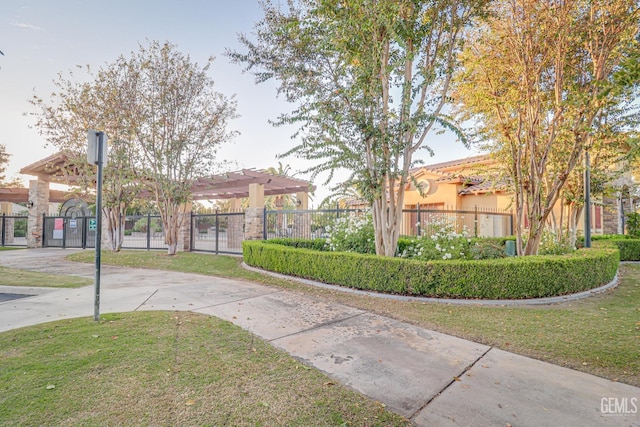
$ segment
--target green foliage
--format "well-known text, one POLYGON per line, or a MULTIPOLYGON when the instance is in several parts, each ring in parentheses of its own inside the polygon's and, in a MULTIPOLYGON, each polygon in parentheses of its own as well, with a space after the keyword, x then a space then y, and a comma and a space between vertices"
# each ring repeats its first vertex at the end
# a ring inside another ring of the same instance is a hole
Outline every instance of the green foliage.
POLYGON ((569 240, 565 235, 558 237, 558 235, 547 230, 544 230, 542 234, 538 252, 539 255, 560 255, 569 253, 575 250, 575 248, 571 246, 569 240))
MULTIPOLYGON (((133 228, 133 232, 141 232, 146 233, 148 228, 148 217, 142 217, 135 222, 133 228)), ((156 218, 151 218, 150 222, 151 230, 154 232, 162 232, 163 230, 162 224, 160 218, 154 217, 156 218)))
POLYGON ((499 299, 522 299, 562 295, 591 289, 609 282, 613 279, 617 271, 619 260, 619 252, 612 248, 581 250, 569 255, 524 257, 477 261, 452 260, 427 262, 407 259, 372 256, 352 253, 324 252, 289 247, 257 241, 243 241, 244 260, 248 265, 277 272, 353 288, 390 293, 436 297, 499 299))
POLYGON ((304 158, 314 163, 309 170, 314 176, 327 171, 331 177, 336 170, 345 169, 350 173, 342 186, 358 188, 365 200, 378 207, 373 210, 378 254, 392 255, 397 243, 398 211, 403 207, 395 204, 402 200, 409 169, 414 163, 413 155, 423 144, 427 135, 435 130, 451 129, 461 140, 467 141, 453 119, 444 114, 452 74, 457 62, 456 55, 465 27, 482 11, 485 1, 430 2, 426 1, 402 2, 387 0, 372 2, 341 2, 331 0, 322 2, 306 1, 291 2, 281 8, 272 2, 263 2, 264 18, 254 29, 253 40, 242 34, 240 40, 247 53, 227 52, 232 60, 254 74, 258 83, 273 79, 279 81, 279 92, 298 107, 277 119, 276 124, 299 125, 299 144, 284 154, 304 158), (389 198, 386 189, 398 192, 398 197, 389 198))
POLYGON ((336 219, 333 224, 326 227, 329 236, 326 240, 326 246, 331 251, 355 252, 365 254, 372 254, 376 252, 374 237, 375 236, 371 213, 367 212, 363 214, 350 214, 336 219))
POLYGON ((629 235, 633 238, 640 238, 640 214, 636 212, 632 212, 627 214, 626 224, 627 226, 627 231, 629 235))
POLYGON ((470 258, 476 260, 495 259, 502 258, 506 258, 506 249, 504 244, 501 245, 495 241, 491 240, 478 240, 471 245, 470 252, 470 258))
POLYGON ((626 239, 615 239, 599 241, 593 247, 614 247, 618 249, 620 253, 620 261, 640 261, 640 239, 632 239, 628 238, 626 239))
POLYGON ((265 242, 275 244, 297 248, 310 249, 321 251, 326 250, 326 240, 322 238, 312 239, 288 238, 278 238, 274 239, 270 239, 265 242))
POLYGON ((457 228, 455 222, 444 220, 429 223, 432 235, 414 237, 402 252, 398 251, 401 257, 427 261, 430 260, 440 260, 465 259, 469 257, 469 253, 471 240, 468 236, 465 228, 461 233, 457 233, 457 228))

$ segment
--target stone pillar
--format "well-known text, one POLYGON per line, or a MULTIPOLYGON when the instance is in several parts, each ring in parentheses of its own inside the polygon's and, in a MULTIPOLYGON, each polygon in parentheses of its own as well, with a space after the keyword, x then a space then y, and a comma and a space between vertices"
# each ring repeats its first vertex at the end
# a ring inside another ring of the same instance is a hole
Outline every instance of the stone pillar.
POLYGON ((43 218, 43 214, 48 214, 49 202, 49 182, 38 179, 29 181, 29 201, 33 203, 29 210, 27 233, 27 248, 41 248, 43 244, 44 229, 43 218))
MULTIPOLYGON (((4 244, 10 244, 14 243, 14 228, 15 220, 12 218, 4 218, 4 231, 5 235, 4 244)), ((0 215, 11 216, 12 214, 12 204, 9 202, 0 202, 0 215)), ((2 220, 0 217, 0 223, 2 220)))
MULTIPOLYGON (((307 212, 302 212, 294 214, 294 232, 293 236, 297 238, 302 238, 307 239, 311 238, 311 214, 307 212)), ((308 192, 298 192, 296 195, 297 205, 296 210, 304 211, 308 210, 308 192)))
MULTIPOLYGON (((227 238, 227 249, 241 249, 244 232, 244 223, 242 215, 231 215, 228 217, 226 234, 227 238)), ((231 201, 230 213, 240 213, 242 204, 240 199, 234 197, 231 201)))
POLYGON ((245 212, 245 231, 244 236, 245 240, 259 240, 263 239, 264 233, 264 185, 262 184, 253 183, 249 185, 249 206, 245 212))
POLYGON ((177 252, 189 252, 191 249, 192 229, 191 218, 192 204, 188 203, 182 208, 180 213, 182 226, 178 232, 178 239, 177 252))

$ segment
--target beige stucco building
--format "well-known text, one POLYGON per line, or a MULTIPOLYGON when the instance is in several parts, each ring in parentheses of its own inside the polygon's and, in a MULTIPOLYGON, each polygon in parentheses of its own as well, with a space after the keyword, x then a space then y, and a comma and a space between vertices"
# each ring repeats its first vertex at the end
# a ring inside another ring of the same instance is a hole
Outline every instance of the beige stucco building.
MULTIPOLYGON (((514 214, 513 196, 505 183, 500 181, 496 173, 492 171, 496 163, 489 155, 479 155, 446 162, 422 166, 411 170, 412 181, 407 185, 404 200, 404 208, 410 210, 452 210, 468 212, 464 222, 468 229, 476 227, 478 235, 487 236, 509 235, 513 230, 506 229, 512 225, 499 214, 514 214)), ((592 195, 591 218, 592 234, 615 233, 622 233, 624 213, 633 209, 632 204, 627 200, 603 197, 602 195, 592 195)), ((560 216, 560 203, 555 208, 556 217, 560 216)), ((584 220, 579 220, 579 230, 583 229, 584 220)), ((406 224, 405 229, 413 225, 406 224)), ((407 229, 404 233, 409 234, 407 229)))

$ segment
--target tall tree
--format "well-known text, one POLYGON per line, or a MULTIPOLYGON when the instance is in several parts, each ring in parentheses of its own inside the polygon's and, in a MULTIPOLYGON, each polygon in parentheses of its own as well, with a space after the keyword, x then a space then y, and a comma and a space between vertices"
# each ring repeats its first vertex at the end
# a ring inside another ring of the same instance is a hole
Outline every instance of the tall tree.
POLYGON ((213 81, 206 75, 213 58, 203 68, 191 62, 189 57, 177 51, 173 44, 151 41, 147 47, 141 45, 138 52, 132 52, 130 57, 123 56, 102 68, 94 76, 87 67, 91 81, 84 83, 75 83, 73 74, 69 77, 59 76, 56 82, 58 89, 48 103, 36 96, 31 102, 41 110, 37 114, 36 126, 49 143, 68 153, 85 186, 95 182, 95 168, 86 164, 86 129, 104 130, 109 139, 109 151, 107 167, 104 174, 104 204, 113 250, 119 250, 124 232, 124 217, 127 209, 144 187, 155 201, 162 219, 169 254, 176 253, 179 230, 182 225, 184 209, 191 197, 190 190, 193 178, 212 173, 218 146, 234 134, 226 131, 227 121, 235 116, 235 103, 213 90, 213 81))
POLYGON ((124 237, 124 224, 126 211, 142 188, 136 170, 139 160, 136 149, 131 140, 131 127, 133 123, 126 113, 135 94, 133 90, 135 79, 131 74, 124 59, 120 58, 114 63, 104 66, 94 74, 89 66, 85 67, 87 82, 77 81, 76 75, 72 72, 67 76, 59 74, 54 82, 56 89, 48 100, 34 96, 30 102, 39 109, 34 115, 36 119, 35 125, 48 144, 64 152, 68 157, 69 166, 73 166, 74 172, 67 183, 85 189, 95 186, 96 174, 96 167, 86 162, 87 136, 87 129, 98 129, 104 131, 108 137, 108 159, 104 174, 103 197, 103 214, 106 219, 106 227, 111 249, 116 252, 121 249, 124 237))
POLYGON ((255 74, 258 83, 275 77, 279 82, 279 92, 298 106, 292 113, 281 116, 276 124, 298 123, 300 127, 294 137, 300 137, 301 143, 286 153, 315 161, 313 176, 328 171, 330 180, 337 169, 345 169, 351 173, 346 184, 360 188, 373 209, 377 254, 391 256, 395 253, 399 235, 405 188, 416 151, 426 147, 427 136, 438 126, 457 129, 443 112, 445 105, 463 29, 481 11, 484 2, 480 0, 397 1, 393 0, 290 0, 283 9, 268 1, 263 3, 265 19, 256 25, 256 42, 243 35, 240 39, 248 53, 229 52, 231 58, 255 74))
POLYGON ((212 63, 213 57, 202 67, 191 61, 189 56, 181 53, 171 44, 152 41, 147 48, 143 46, 126 61, 129 68, 137 78, 130 109, 125 112, 132 122, 131 137, 143 158, 145 182, 153 195, 158 206, 163 224, 169 254, 175 254, 177 248, 179 231, 185 218, 185 207, 191 200, 191 189, 193 181, 197 177, 213 173, 216 163, 216 154, 220 145, 230 139, 235 133, 227 130, 228 122, 236 116, 236 102, 214 90, 214 83, 207 73, 212 63))
POLYGON ((6 147, 4 144, 0 144, 0 183, 4 182, 5 178, 4 172, 6 171, 6 167, 8 163, 10 158, 10 154, 6 151, 6 147))
POLYGON ((618 104, 624 91, 635 81, 622 82, 614 76, 621 67, 638 66, 627 60, 637 51, 638 7, 636 0, 573 0, 560 2, 552 0, 503 0, 492 3, 491 13, 483 25, 473 31, 471 43, 462 56, 464 71, 458 78, 457 93, 469 118, 475 119, 482 134, 494 143, 493 149, 504 165, 515 195, 517 245, 519 254, 536 255, 545 224, 572 172, 579 163, 585 150, 595 148, 594 136, 597 132, 597 120, 601 113, 618 104))

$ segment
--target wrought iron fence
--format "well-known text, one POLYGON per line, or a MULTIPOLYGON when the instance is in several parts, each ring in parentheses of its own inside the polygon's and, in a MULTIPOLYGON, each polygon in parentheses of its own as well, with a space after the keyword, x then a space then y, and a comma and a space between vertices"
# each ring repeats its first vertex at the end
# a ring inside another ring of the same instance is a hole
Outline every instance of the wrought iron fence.
POLYGON ((475 208, 471 210, 427 209, 418 208, 403 210, 401 235, 408 236, 430 236, 444 228, 452 228, 458 233, 465 233, 471 237, 505 237, 514 234, 513 213, 489 209, 475 208))
POLYGON ((95 247, 96 223, 95 217, 59 217, 61 216, 51 217, 43 216, 43 237, 42 241, 43 247, 82 248, 90 248, 95 247))
MULTIPOLYGON (((418 208, 403 210, 400 235, 405 236, 412 236, 431 235, 444 227, 453 228, 459 233, 466 232, 469 236, 482 237, 504 237, 513 234, 513 215, 509 212, 476 208, 472 210, 423 209, 418 208)), ((365 211, 357 209, 329 209, 327 210, 313 210, 265 211, 263 239, 284 238, 319 238, 328 236, 328 230, 339 217, 347 215, 362 215, 365 211)))
POLYGON ((156 249, 160 250, 168 248, 165 243, 163 223, 160 216, 148 214, 146 215, 126 215, 124 223, 124 237, 122 247, 124 249, 148 249, 146 250, 156 249))
POLYGON ((238 254, 242 253, 242 242, 244 235, 244 212, 232 212, 222 213, 217 211, 213 214, 192 214, 191 219, 191 251, 198 251, 218 253, 238 254))
POLYGON ((7 215, 3 213, 0 219, 0 225, 1 229, 0 234, 0 246, 27 246, 28 215, 7 215))
POLYGON ((265 239, 280 238, 319 238, 328 236, 328 228, 333 225, 338 218, 349 214, 360 215, 364 213, 364 210, 350 209, 303 210, 283 210, 267 211, 265 208, 263 238, 265 239))

